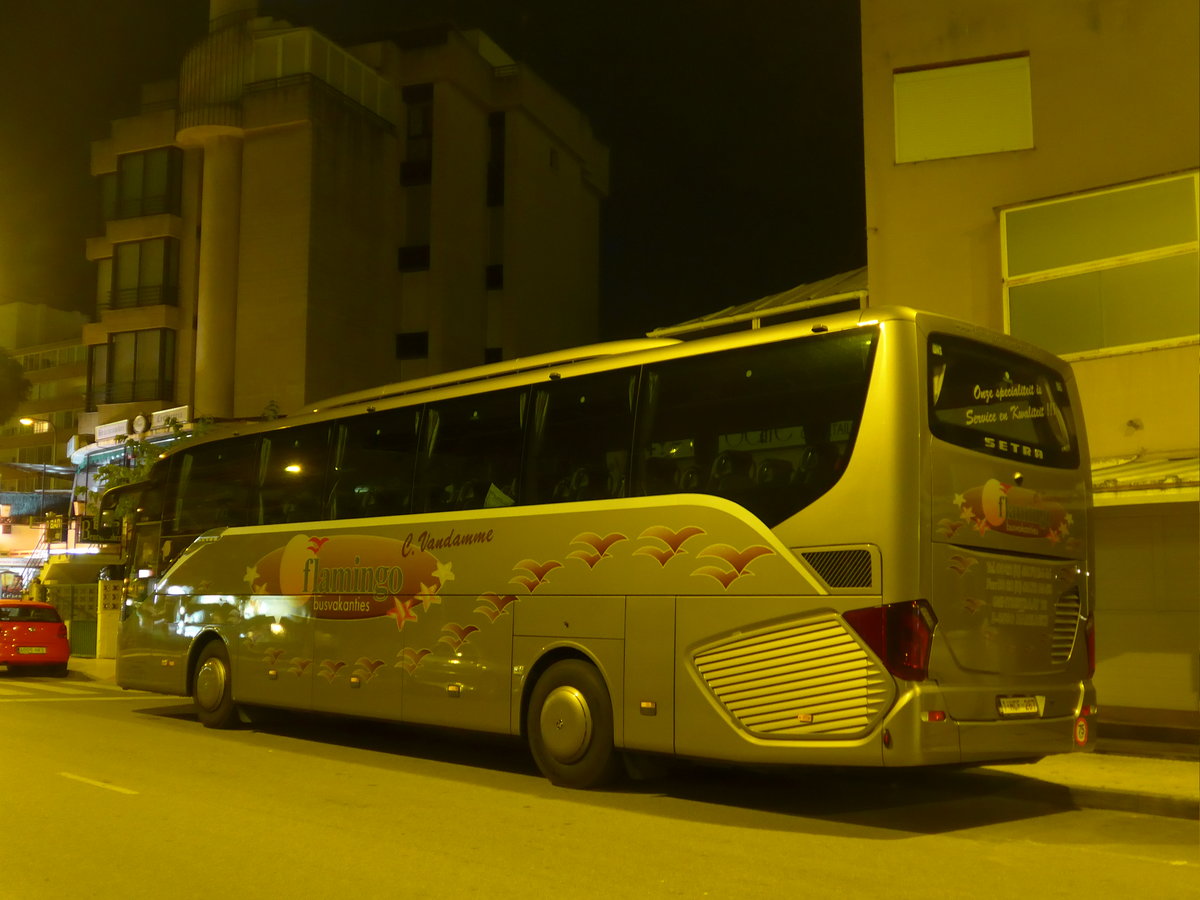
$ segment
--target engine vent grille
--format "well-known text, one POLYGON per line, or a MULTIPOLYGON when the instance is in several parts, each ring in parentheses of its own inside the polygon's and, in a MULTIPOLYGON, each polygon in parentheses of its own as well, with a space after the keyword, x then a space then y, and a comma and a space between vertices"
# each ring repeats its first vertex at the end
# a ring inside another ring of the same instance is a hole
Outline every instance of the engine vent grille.
POLYGON ((841 549, 839 550, 815 551, 804 552, 802 556, 829 586, 835 588, 870 588, 872 584, 871 553, 865 549, 841 549))
POLYGON ((715 697, 742 726, 756 735, 775 738, 820 737, 843 737, 865 733, 885 710, 893 690, 892 682, 847 631, 838 618, 789 624, 701 649, 694 657, 694 666, 715 697))
POLYGON ((1060 594, 1055 604, 1055 612, 1051 651, 1052 662, 1061 664, 1067 662, 1071 654, 1078 631, 1081 602, 1077 587, 1060 594))

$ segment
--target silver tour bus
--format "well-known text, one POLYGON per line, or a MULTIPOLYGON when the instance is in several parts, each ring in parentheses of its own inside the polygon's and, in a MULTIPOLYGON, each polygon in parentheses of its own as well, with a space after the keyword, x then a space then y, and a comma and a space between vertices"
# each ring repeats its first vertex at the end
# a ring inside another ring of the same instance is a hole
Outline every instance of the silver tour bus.
POLYGON ((138 508, 128 527, 128 563, 117 672, 121 686, 192 697, 201 723, 233 727, 261 707, 316 711, 522 736, 543 773, 557 784, 588 788, 608 781, 627 752, 760 765, 917 766, 1022 759, 1091 748, 1095 713, 1088 459, 1072 371, 1050 353, 971 325, 908 309, 876 308, 688 341, 635 340, 501 363, 335 398, 304 414, 179 442, 154 465, 146 481, 105 494, 103 507, 131 494, 138 508))

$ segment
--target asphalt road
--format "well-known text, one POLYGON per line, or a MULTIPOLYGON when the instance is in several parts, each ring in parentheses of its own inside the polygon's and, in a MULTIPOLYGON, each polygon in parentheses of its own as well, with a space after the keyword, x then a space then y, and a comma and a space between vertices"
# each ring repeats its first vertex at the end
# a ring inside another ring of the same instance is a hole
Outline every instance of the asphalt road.
POLYGON ((122 692, 110 684, 6 676, 0 671, 0 809, 4 810, 0 857, 0 898, 382 898, 869 897, 910 898, 1193 897, 1200 894, 1200 852, 1195 821, 1098 810, 1077 810, 1004 794, 1002 787, 948 772, 899 774, 836 770, 771 773, 683 767, 658 780, 631 783, 607 792, 574 792, 553 787, 536 773, 523 747, 505 740, 332 719, 284 716, 252 729, 222 733, 201 728, 183 700, 122 692))

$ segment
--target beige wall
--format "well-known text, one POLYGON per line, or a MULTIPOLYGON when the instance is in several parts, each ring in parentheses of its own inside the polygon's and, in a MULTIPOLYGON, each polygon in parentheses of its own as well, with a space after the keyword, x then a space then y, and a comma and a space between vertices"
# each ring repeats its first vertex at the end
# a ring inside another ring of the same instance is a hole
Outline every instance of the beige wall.
POLYGON ((1195 554, 1200 543, 1200 515, 1195 504, 1158 504, 1098 509, 1094 518, 1097 555, 1096 569, 1097 663, 1096 685, 1101 706, 1144 707, 1196 711, 1200 700, 1200 657, 1197 653, 1198 624, 1197 599, 1200 595, 1200 571, 1195 554))
POLYGON ((1195 167, 1200 157, 1198 44, 1200 32, 1200 5, 1193 0, 1158 0, 1154 2, 1001 0, 861 0, 868 262, 872 303, 913 305, 968 318, 998 329, 1003 327, 997 207, 1195 167), (898 68, 966 60, 1025 51, 1030 54, 1034 149, 898 165, 894 161, 892 73, 898 68))
POLYGON ((258 416, 272 400, 284 411, 297 410, 305 400, 305 374, 302 363, 307 354, 306 308, 308 304, 312 133, 311 124, 304 122, 288 127, 277 127, 247 134, 243 143, 242 180, 242 207, 240 232, 234 415, 258 416))
MULTIPOLYGON (((1002 330, 1004 323, 998 208, 1198 167, 1200 155, 1200 5, 1193 0, 971 0, 861 0, 867 238, 871 303, 920 306, 1002 330), (893 70, 1028 52, 1034 148, 898 165, 894 162, 893 70)), ((1101 706, 1185 711, 1194 718, 1200 698, 1196 637, 1200 630, 1200 588, 1196 558, 1200 512, 1195 503, 1168 503, 1100 508, 1095 512, 1096 684, 1101 706)), ((1194 456, 1200 446, 1200 359, 1194 339, 1134 352, 1088 353, 1074 360, 1093 459, 1145 452, 1194 456)))

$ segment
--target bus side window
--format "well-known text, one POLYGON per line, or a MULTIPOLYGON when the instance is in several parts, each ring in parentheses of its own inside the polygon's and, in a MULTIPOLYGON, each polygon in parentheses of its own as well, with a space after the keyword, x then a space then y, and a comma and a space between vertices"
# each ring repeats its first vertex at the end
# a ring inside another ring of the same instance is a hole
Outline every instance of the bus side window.
POLYGON ((777 524, 830 490, 846 468, 861 415, 870 374, 872 332, 840 333, 664 361, 647 367, 640 406, 637 441, 638 494, 697 492, 716 495, 740 504, 768 525, 777 524))
POLYGON ((415 406, 356 416, 340 423, 330 490, 329 517, 337 519, 406 514, 410 513, 421 406, 415 406))
POLYGON ((536 388, 529 451, 525 466, 523 500, 528 503, 562 502, 612 498, 624 495, 628 453, 632 438, 636 369, 597 373, 541 385, 536 388))
POLYGON ((250 524, 277 524, 316 520, 323 516, 324 489, 329 455, 329 426, 326 422, 313 425, 282 428, 263 436, 261 447, 262 460, 257 501, 250 515, 250 524))
POLYGON ((172 534, 197 534, 215 527, 244 525, 248 522, 251 493, 258 481, 259 459, 258 440, 254 435, 198 445, 183 452, 172 463, 174 495, 167 498, 164 518, 165 530, 172 534))
POLYGON ((523 422, 528 394, 525 387, 475 395, 432 403, 427 406, 421 436, 414 512, 419 512, 511 506, 518 501, 518 487, 524 431, 523 422))

